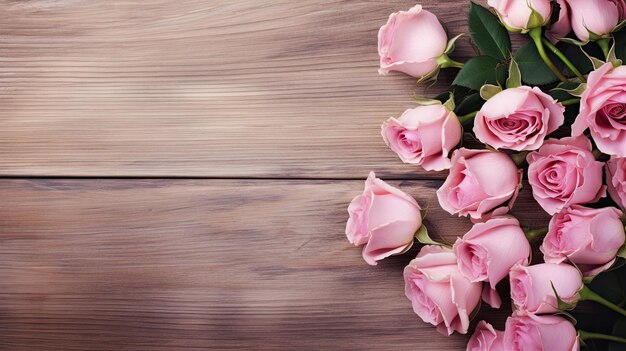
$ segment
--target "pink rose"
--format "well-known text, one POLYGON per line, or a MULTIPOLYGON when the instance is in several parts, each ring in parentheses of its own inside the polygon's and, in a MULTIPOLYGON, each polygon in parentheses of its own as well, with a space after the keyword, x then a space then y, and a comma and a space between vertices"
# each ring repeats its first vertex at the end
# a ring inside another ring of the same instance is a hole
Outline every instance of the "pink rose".
POLYGON ((443 27, 435 15, 428 11, 422 9, 421 5, 416 5, 408 11, 402 11, 391 14, 387 23, 380 30, 378 36, 378 50, 380 58, 380 66, 379 73, 384 75, 391 71, 399 71, 415 77, 420 78, 434 72, 438 67, 437 59, 443 55, 447 45, 447 35, 443 27))
POLYGON ((507 351, 504 347, 504 332, 502 331, 495 330, 492 325, 484 321, 480 321, 477 326, 467 346, 466 351, 507 351))
POLYGON ((546 32, 546 37, 554 44, 561 39, 566 37, 572 30, 569 5, 566 0, 556 0, 556 4, 560 8, 558 20, 550 26, 546 32))
POLYGON ((546 136, 556 130, 564 121, 564 107, 550 96, 544 93, 538 88, 532 88, 525 86, 516 88, 506 89, 490 98, 478 112, 474 121, 474 132, 479 140, 497 149, 510 149, 518 151, 525 150, 535 150, 541 146, 546 136))
POLYGON ((619 23, 624 13, 624 7, 623 0, 566 0, 569 4, 571 15, 571 24, 574 32, 579 40, 586 42, 590 39, 590 35, 595 35, 599 37, 605 37, 612 32, 619 23))
POLYGON ((612 157, 606 164, 606 174, 608 189, 608 191, 611 197, 622 209, 626 209, 626 158, 620 158, 612 157))
POLYGON ((411 196, 375 177, 375 173, 371 172, 365 183, 365 188, 363 193, 353 199, 348 208, 350 216, 346 228, 346 234, 350 242, 356 246, 365 244, 363 251, 363 257, 368 264, 375 265, 377 261, 406 250, 413 244, 415 233, 422 224, 420 206, 411 196))
POLYGON ((579 342, 576 329, 568 320, 558 316, 539 316, 517 312, 507 319, 504 337, 504 343, 506 351, 579 351, 579 342))
POLYGON ((614 68, 611 63, 607 63, 589 74, 586 88, 581 97, 580 106, 580 113, 572 127, 572 135, 576 136, 581 135, 588 128, 599 150, 606 154, 622 157, 626 157, 626 65, 614 68))
POLYGON ((558 303, 554 292, 555 290, 562 301, 569 303, 574 303, 578 301, 580 297, 578 293, 583 286, 582 278, 578 270, 573 266, 566 264, 544 263, 530 266, 515 265, 510 272, 510 282, 511 296, 513 303, 517 309, 534 314, 547 313, 553 313, 558 311, 558 303))
POLYGON ((605 187, 603 186, 602 171, 603 163, 596 161, 591 149, 591 142, 584 136, 547 140, 539 150, 528 154, 527 159, 529 165, 528 172, 529 182, 532 188, 533 196, 545 211, 552 215, 573 204, 592 203, 605 195, 605 187))
POLYGON ((442 105, 428 105, 406 110, 400 118, 396 119, 392 117, 382 124, 382 135, 386 144, 397 154, 403 162, 422 166, 426 170, 434 170, 439 171, 450 168, 450 160, 448 155, 455 146, 460 142, 462 134, 462 127, 456 115, 442 105))
POLYGON ((513 217, 495 217, 484 223, 475 224, 470 231, 456 241, 453 249, 458 258, 459 269, 470 281, 475 282, 485 281, 490 283, 490 287, 495 290, 496 284, 508 275, 511 268, 517 264, 527 265, 531 248, 518 221, 513 217))
POLYGON ((435 325, 440 333, 450 335, 455 331, 466 335, 469 325, 469 316, 478 305, 480 301, 482 287, 482 283, 472 283, 459 272, 456 257, 452 250, 441 246, 424 246, 419 253, 404 270, 405 294, 412 303, 414 312, 425 322, 435 325))
POLYGON ((575 205, 565 209, 554 216, 550 222, 549 230, 540 249, 544 256, 544 262, 559 263, 568 260, 573 263, 587 276, 592 276, 610 267, 615 261, 617 252, 625 241, 625 234, 624 227, 621 221, 622 212, 615 208, 611 207, 596 209, 575 205))
POLYGON ((534 28, 541 27, 549 22, 551 15, 552 9, 550 0, 488 0, 488 5, 495 9, 504 25, 511 31, 527 31, 534 28), (540 18, 535 19, 531 16, 533 11, 538 14, 540 18))
POLYGON ((474 219, 485 219, 491 215, 498 215, 506 213, 512 206, 519 191, 521 180, 521 173, 513 161, 505 154, 488 150, 471 150, 462 148, 453 152, 450 173, 443 185, 437 191, 438 200, 442 208, 453 215, 457 213, 461 216, 470 216, 474 219))

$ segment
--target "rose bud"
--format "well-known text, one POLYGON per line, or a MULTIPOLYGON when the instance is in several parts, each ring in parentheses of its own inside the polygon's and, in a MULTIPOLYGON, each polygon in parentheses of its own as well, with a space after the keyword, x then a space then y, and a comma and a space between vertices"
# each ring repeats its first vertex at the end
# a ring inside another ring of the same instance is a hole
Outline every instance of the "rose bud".
POLYGON ((399 71, 417 78, 425 77, 435 72, 439 66, 437 59, 443 56, 447 46, 447 34, 436 16, 430 12, 422 9, 419 4, 407 11, 402 11, 391 14, 387 23, 378 32, 378 50, 380 58, 380 66, 379 73, 384 75, 391 71, 399 71))
POLYGON ((589 208, 578 205, 574 205, 563 210, 554 216, 550 222, 549 230, 540 249, 544 256, 544 262, 559 263, 568 260, 577 266, 585 276, 593 276, 611 267, 615 261, 617 252, 625 241, 625 231, 621 220, 622 212, 615 208, 609 207, 597 209, 589 208))
POLYGON ((504 348, 508 351, 528 351, 532 350, 551 351, 579 351, 579 341, 576 330, 572 323, 562 317, 549 315, 539 316, 517 312, 507 319, 504 335, 504 348))
POLYGON ((484 223, 475 224, 462 238, 457 239, 453 249, 458 258, 459 269, 471 282, 489 282, 491 290, 495 290, 496 284, 508 275, 511 268, 517 264, 527 265, 530 252, 530 245, 517 219, 513 217, 495 217, 484 223))
POLYGON ((456 257, 452 250, 441 246, 423 246, 416 258, 412 260, 404 270, 405 294, 412 303, 413 310, 424 322, 434 324, 440 333, 450 335, 455 331, 466 335, 470 323, 469 316, 478 305, 480 301, 482 287, 482 283, 472 283, 459 272, 456 257))
POLYGON ((527 160, 529 164, 528 175, 534 198, 546 212, 552 215, 571 205, 595 202, 606 194, 603 184, 602 173, 603 163, 596 160, 591 150, 591 142, 584 136, 547 140, 540 149, 527 155, 527 160))
POLYGON ((530 266, 517 265, 512 268, 510 272, 510 284, 511 296, 513 303, 517 309, 534 314, 547 313, 558 312, 558 303, 555 290, 561 300, 567 303, 576 303, 580 298, 578 292, 583 286, 582 278, 578 270, 573 266, 566 264, 544 263, 530 266))
POLYGON ((504 332, 502 331, 495 330, 492 325, 484 321, 480 321, 477 326, 467 346, 466 351, 507 351, 504 347, 504 332))
POLYGON ((587 86, 581 97, 580 106, 580 113, 572 126, 572 135, 576 136, 581 135, 588 128, 599 150, 606 154, 626 158, 626 65, 614 68, 611 63, 607 63, 589 74, 587 86))
POLYGON ((356 246, 365 244, 362 254, 365 261, 371 265, 376 265, 376 262, 392 255, 404 252, 413 244, 415 234, 422 224, 420 206, 411 196, 375 177, 375 173, 371 172, 365 183, 365 188, 363 193, 353 199, 348 208, 349 218, 346 228, 346 234, 350 242, 356 246))
POLYGON ((626 158, 620 158, 612 157, 606 164, 606 176, 609 194, 614 201, 623 209, 626 209, 626 158))
POLYGON ((602 37, 606 37, 615 30, 621 19, 624 13, 624 7, 623 0, 568 0, 571 17, 571 24, 576 37, 583 42, 598 39, 602 37))
POLYGON ((382 124, 382 135, 386 144, 398 155, 403 162, 416 165, 420 165, 426 170, 432 170, 439 171, 450 168, 450 160, 448 155, 455 146, 460 142, 462 134, 462 127, 456 115, 443 105, 428 105, 406 110, 399 119, 391 118, 382 124))
POLYGON ((506 89, 490 98, 478 112, 474 121, 474 131, 477 138, 482 142, 491 146, 496 149, 509 149, 518 151, 527 150, 535 150, 541 146, 546 136, 554 131, 563 124, 565 108, 550 96, 544 93, 538 88, 532 88, 525 86, 515 88, 506 89))
POLYGON ((473 150, 462 148, 453 152, 450 173, 443 185, 437 190, 437 197, 442 208, 452 214, 459 214, 459 216, 470 216, 474 219, 487 219, 488 216, 505 214, 512 206, 519 191, 521 180, 521 173, 515 164, 506 154, 487 150, 473 150))
POLYGON ((488 5, 494 8, 503 24, 506 26, 509 31, 518 32, 526 32, 531 29, 543 26, 549 22, 552 11, 551 0, 488 0, 488 5))
POLYGON ((560 8, 558 19, 553 23, 550 26, 546 32, 546 37, 554 44, 561 39, 567 37, 571 33, 572 29, 570 17, 570 12, 569 5, 566 0, 556 0, 555 4, 560 8))

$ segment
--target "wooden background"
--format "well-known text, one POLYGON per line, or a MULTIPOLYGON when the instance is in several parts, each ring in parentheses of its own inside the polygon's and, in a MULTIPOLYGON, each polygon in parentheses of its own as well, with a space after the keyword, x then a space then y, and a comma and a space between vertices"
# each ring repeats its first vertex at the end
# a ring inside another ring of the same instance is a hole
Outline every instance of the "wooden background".
MULTIPOLYGON (((438 207, 435 192, 445 173, 426 173, 419 168, 402 164, 385 146, 378 132, 382 121, 411 107, 413 93, 435 95, 450 82, 450 72, 442 74, 439 84, 426 91, 415 87, 413 79, 399 74, 378 77, 377 32, 391 12, 412 7, 413 1, 297 0, 0 0, 0 309, 0 350, 463 350, 466 336, 443 337, 415 316, 403 292, 402 269, 416 252, 386 260, 376 267, 367 266, 344 236, 347 203, 359 192, 370 169, 415 196, 422 205, 431 207, 427 220, 431 233, 451 241, 471 226, 466 219, 453 218, 438 207)), ((421 3, 447 23, 452 36, 465 31, 467 2, 426 0, 421 3)), ((534 208, 527 187, 514 211, 526 226, 542 226, 547 218, 534 208)), ((462 39, 455 57, 461 60, 473 54, 468 40, 462 39)), ((501 325, 504 315, 485 311, 482 315, 501 325)))

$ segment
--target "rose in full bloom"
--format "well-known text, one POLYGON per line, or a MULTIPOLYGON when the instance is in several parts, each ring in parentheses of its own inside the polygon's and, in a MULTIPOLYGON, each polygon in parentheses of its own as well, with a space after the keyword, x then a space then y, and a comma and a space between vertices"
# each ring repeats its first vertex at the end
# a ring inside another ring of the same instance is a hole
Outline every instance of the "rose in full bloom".
POLYGON ((526 85, 521 87, 506 89, 490 98, 482 107, 475 117, 473 129, 477 138, 482 142, 491 146, 496 149, 510 149, 518 151, 527 150, 535 150, 542 145, 546 136, 560 127, 564 121, 564 107, 550 96, 544 93, 538 88, 531 88, 526 85))
POLYGON ((613 207, 606 207, 597 209, 589 208, 578 205, 574 205, 556 214, 550 222, 549 230, 540 249, 544 255, 544 262, 559 263, 568 260, 573 263, 582 271, 585 276, 592 276, 610 267, 615 261, 617 252, 624 243, 625 239, 624 227, 621 221, 622 212, 613 207))
POLYGON ((580 40, 585 42, 589 40, 591 36, 604 37, 613 32, 616 27, 624 18, 626 7, 623 0, 566 0, 569 5, 571 25, 575 34, 580 40))
POLYGON ((621 208, 626 209, 626 158, 620 158, 612 157, 606 164, 606 179, 608 187, 608 191, 611 197, 621 208))
POLYGON ((551 0, 489 0, 488 5, 494 8, 504 25, 511 31, 521 31, 525 32, 534 28, 541 27, 549 22, 552 13, 551 0), (535 16, 532 15, 534 11, 535 16))
POLYGON ((602 162, 597 162, 593 154, 591 142, 584 136, 547 140, 540 149, 527 155, 527 160, 529 164, 528 175, 534 198, 545 211, 552 215, 560 211, 564 208, 576 204, 591 203, 606 195, 606 191, 603 185, 602 162))
POLYGON ((555 4, 556 3, 559 8, 559 15, 557 21, 551 24, 546 33, 546 37, 554 44, 561 39, 566 37, 572 30, 569 5, 567 0, 556 0, 555 4))
POLYGON ((498 215, 506 213, 512 206, 519 191, 521 180, 521 173, 513 161, 503 153, 486 150, 473 150, 461 148, 453 152, 451 160, 452 164, 449 175, 444 183, 437 191, 438 200, 442 208, 453 215, 457 213, 461 216, 469 216, 474 219, 485 219, 492 215, 498 215))
POLYGON ((569 303, 574 303, 578 301, 580 297, 578 293, 583 286, 583 282, 579 272, 575 267, 567 264, 544 263, 530 266, 516 265, 510 270, 510 280, 511 296, 513 303, 519 310, 535 314, 546 313, 553 313, 558 311, 558 302, 554 292, 555 290, 562 301, 569 303))
POLYGON ((491 289, 495 290, 496 284, 508 275, 511 268, 517 264, 526 265, 531 251, 530 246, 518 221, 513 217, 507 216, 503 217, 495 217, 483 223, 477 223, 461 238, 457 239, 453 249, 458 258, 459 269, 471 282, 489 282, 491 289))
POLYGON ((507 319, 506 324, 504 338, 504 349, 508 351, 579 351, 579 342, 576 330, 572 323, 562 317, 546 315, 540 316, 517 312, 507 319))
POLYGON ((405 294, 412 303, 413 310, 423 321, 435 325, 440 333, 450 335, 455 331, 466 335, 469 325, 469 316, 478 305, 481 297, 482 284, 469 281, 458 269, 456 256, 452 250, 441 246, 423 246, 416 258, 412 260, 404 270, 405 294))
POLYGON ((391 118, 382 124, 382 135, 386 144, 398 155, 403 162, 422 166, 426 170, 432 170, 439 171, 450 168, 449 152, 460 142, 462 134, 462 127, 456 115, 442 104, 422 106, 406 110, 399 119, 391 118))
POLYGON ((582 135, 585 130, 589 128, 591 135, 599 150, 606 154, 621 157, 626 157, 626 65, 614 68, 611 63, 607 63, 589 74, 587 86, 581 97, 580 106, 580 113, 572 126, 572 136, 582 135))
POLYGON ((401 11, 390 15, 388 22, 380 30, 378 36, 378 50, 380 58, 379 74, 386 74, 390 71, 399 71, 417 78, 425 77, 438 69, 437 59, 443 55, 447 45, 447 35, 443 27, 435 15, 423 9, 419 4, 407 11, 401 11))
POLYGON ((495 330, 492 325, 484 321, 480 321, 477 326, 467 346, 466 351, 507 351, 504 347, 504 331, 495 330))
POLYGON ((403 252, 413 244, 415 233, 422 224, 420 206, 411 196, 375 177, 373 171, 366 180, 364 192, 353 199, 348 208, 350 216, 346 228, 346 234, 350 242, 357 246, 365 244, 363 251, 363 257, 368 264, 375 265, 377 261, 392 255, 403 252))

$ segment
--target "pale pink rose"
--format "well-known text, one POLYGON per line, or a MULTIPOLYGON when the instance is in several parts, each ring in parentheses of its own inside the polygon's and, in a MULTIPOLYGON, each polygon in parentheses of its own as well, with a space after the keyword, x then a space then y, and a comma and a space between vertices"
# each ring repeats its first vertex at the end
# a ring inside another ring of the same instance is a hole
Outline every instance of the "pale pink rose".
POLYGON ((439 171, 450 168, 449 152, 461 141, 463 131, 457 116, 442 105, 428 105, 406 110, 399 119, 391 118, 382 124, 382 135, 386 144, 398 155, 403 162, 416 165, 420 165, 426 170, 432 170, 439 171))
POLYGON ((505 329, 504 340, 505 350, 510 351, 579 351, 580 348, 576 330, 572 323, 562 317, 546 315, 540 316, 517 312, 507 319, 505 329))
POLYGON ((530 253, 530 246, 518 221, 513 217, 495 217, 484 223, 477 223, 461 238, 457 239, 453 249, 458 258, 459 269, 471 282, 488 282, 491 289, 495 291, 496 284, 506 277, 513 266, 517 264, 527 265, 530 253))
POLYGON ((570 16, 571 11, 568 4, 567 0, 556 0, 555 4, 560 8, 558 20, 552 23, 546 32, 546 37, 554 44, 559 40, 566 37, 571 33, 572 29, 571 21, 570 16))
POLYGON ((591 33, 599 37, 603 37, 614 31, 615 27, 620 23, 620 19, 624 12, 624 5, 618 3, 622 0, 565 0, 568 2, 571 15, 571 24, 574 32, 580 41, 589 41, 591 33))
POLYGON ((589 74, 586 88, 581 97, 580 106, 580 113, 572 127, 572 135, 576 136, 581 135, 588 128, 599 150, 606 154, 621 157, 626 157, 626 66, 613 67, 611 63, 607 63, 589 74))
POLYGON ((515 164, 506 154, 488 150, 473 150, 462 148, 453 152, 450 173, 443 185, 437 191, 438 200, 442 208, 452 214, 459 214, 459 216, 469 216, 474 219, 486 220, 489 216, 505 214, 512 206, 519 191, 521 180, 521 173, 515 164))
POLYGON ((436 70, 438 66, 437 59, 444 54, 447 44, 447 34, 436 16, 430 12, 422 9, 422 5, 416 5, 408 11, 402 11, 391 14, 387 23, 378 32, 378 50, 380 58, 380 66, 379 73, 384 75, 391 71, 399 71, 420 79, 436 70))
POLYGON ((422 224, 420 206, 411 196, 375 177, 375 173, 371 172, 365 183, 365 188, 363 193, 353 199, 348 208, 350 216, 346 228, 346 234, 350 242, 356 246, 365 244, 363 251, 363 257, 368 264, 373 265, 378 261, 392 255, 400 253, 409 248, 413 243, 415 233, 422 224))
POLYGON ((472 283, 458 271, 457 258, 452 250, 441 246, 423 246, 416 258, 412 260, 404 270, 405 294, 412 303, 413 310, 424 322, 434 324, 440 333, 450 335, 455 331, 466 335, 470 323, 469 316, 478 305, 480 301, 482 287, 482 283, 472 283))
POLYGON ((612 157, 606 164, 606 179, 608 187, 608 191, 611 197, 622 209, 626 209, 626 158, 620 158, 612 157))
POLYGON ((545 211, 552 215, 571 205, 596 202, 600 198, 605 196, 606 188, 603 184, 602 173, 603 163, 596 161, 591 149, 591 142, 584 136, 547 140, 540 149, 527 155, 527 160, 529 164, 528 175, 534 198, 545 211))
POLYGON ((503 343, 504 341, 504 331, 495 330, 492 325, 484 321, 480 321, 477 326, 467 346, 466 351, 506 351, 503 343))
POLYGON ((593 276, 610 267, 615 261, 617 252, 625 241, 625 233, 624 226, 621 221, 622 212, 612 207, 606 207, 598 209, 589 208, 578 205, 574 205, 556 214, 550 222, 549 230, 540 249, 544 256, 544 262, 559 263, 568 260, 577 266, 585 276, 593 276))
POLYGON ((490 98, 482 107, 475 117, 473 129, 477 138, 484 143, 489 145, 496 149, 509 149, 518 151, 527 150, 535 150, 542 145, 546 136, 560 127, 564 121, 564 107, 550 96, 544 93, 538 88, 531 88, 527 86, 523 86, 515 88, 506 89, 490 98))
POLYGON ((566 264, 544 263, 530 266, 516 265, 510 270, 510 284, 511 296, 513 303, 517 309, 534 314, 547 313, 553 313, 558 311, 558 305, 556 296, 554 292, 555 290, 561 300, 568 303, 574 303, 578 301, 580 297, 578 293, 583 286, 582 278, 578 270, 573 266, 566 264))
POLYGON ((489 0, 488 5, 494 8, 501 20, 509 30, 518 31, 526 31, 537 27, 541 27, 549 22, 552 13, 551 0, 489 0), (537 21, 533 20, 531 16, 534 10, 541 18, 537 21))

